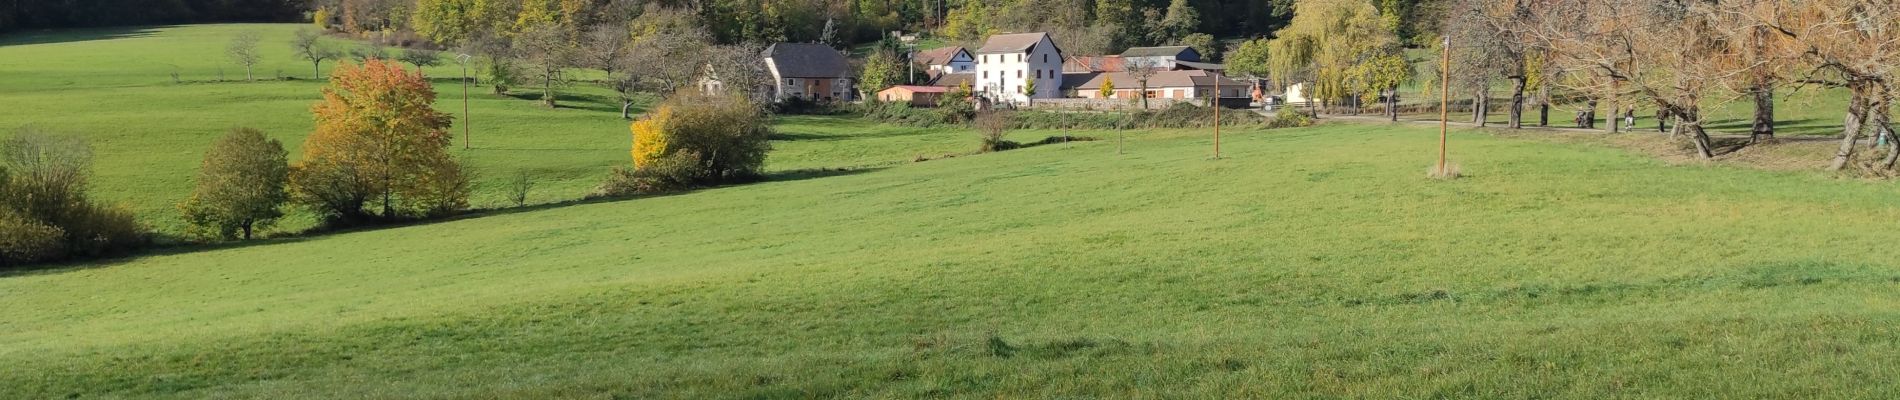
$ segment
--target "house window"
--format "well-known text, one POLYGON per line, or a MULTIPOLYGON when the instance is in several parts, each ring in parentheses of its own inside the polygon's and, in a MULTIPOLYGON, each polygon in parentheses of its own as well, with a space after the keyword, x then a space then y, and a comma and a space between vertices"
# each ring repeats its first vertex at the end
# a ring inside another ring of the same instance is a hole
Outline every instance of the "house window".
POLYGON ((1015 91, 1019 93, 1023 92, 1022 87, 1021 85, 1017 85, 1015 91))
POLYGON ((1019 79, 1023 77, 1024 73, 1023 74, 1023 70, 1018 70, 1016 74, 1019 79))
POLYGON ((795 78, 789 78, 787 79, 786 80, 786 84, 789 85, 796 85, 795 78))
POLYGON ((989 77, 989 71, 983 71, 983 78, 986 79, 989 77))
POLYGON ((1023 60, 1024 59, 1022 54, 1017 54, 1017 62, 1022 62, 1023 60))
POLYGON ((1042 62, 1046 63, 1049 62, 1049 56, 1048 54, 1044 54, 1042 58, 1042 62))

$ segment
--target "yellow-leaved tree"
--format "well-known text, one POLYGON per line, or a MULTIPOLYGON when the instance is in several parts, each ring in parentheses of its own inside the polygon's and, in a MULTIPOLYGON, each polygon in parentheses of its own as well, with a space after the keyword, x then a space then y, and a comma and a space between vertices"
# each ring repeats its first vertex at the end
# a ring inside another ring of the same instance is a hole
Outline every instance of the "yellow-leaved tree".
POLYGON ((673 108, 669 105, 661 105, 651 116, 639 120, 631 124, 633 146, 631 151, 634 165, 636 169, 649 167, 667 152, 667 140, 662 129, 670 118, 673 108))

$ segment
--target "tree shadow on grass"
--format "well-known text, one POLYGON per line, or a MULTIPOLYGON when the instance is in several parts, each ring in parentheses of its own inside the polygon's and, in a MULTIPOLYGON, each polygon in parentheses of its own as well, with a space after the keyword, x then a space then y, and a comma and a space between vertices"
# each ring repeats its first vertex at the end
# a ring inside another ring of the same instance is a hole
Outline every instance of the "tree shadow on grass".
POLYGON ((176 237, 165 237, 167 242, 177 243, 145 248, 132 254, 21 267, 0 268, 0 279, 59 274, 121 265, 145 258, 303 242, 334 235, 422 226, 586 205, 685 195, 705 191, 745 186, 749 184, 787 182, 870 173, 882 170, 887 167, 869 167, 865 168, 821 168, 792 170, 771 172, 750 181, 664 193, 616 197, 590 196, 586 198, 517 207, 474 209, 449 217, 435 219, 402 221, 342 227, 321 227, 264 239, 218 243, 191 243, 176 237))
POLYGON ((65 43, 106 40, 152 37, 159 29, 173 27, 170 25, 162 26, 124 27, 73 29, 61 29, 24 31, 0 35, 0 46, 8 46, 65 43))
MULTIPOLYGON (((562 93, 557 93, 555 97, 556 103, 556 109, 569 109, 618 114, 620 110, 617 100, 608 99, 602 96, 596 96, 562 93)), ((505 95, 516 99, 532 101, 539 104, 544 97, 542 93, 537 92, 529 93, 516 92, 505 95)))

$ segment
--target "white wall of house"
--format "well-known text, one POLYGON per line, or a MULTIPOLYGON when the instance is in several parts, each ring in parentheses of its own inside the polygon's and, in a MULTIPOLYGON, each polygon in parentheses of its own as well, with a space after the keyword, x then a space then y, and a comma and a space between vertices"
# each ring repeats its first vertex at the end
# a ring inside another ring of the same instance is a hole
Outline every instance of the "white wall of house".
POLYGON ((1011 102, 1026 102, 1029 96, 1022 94, 1021 88, 1031 79, 1036 80, 1034 98, 1060 98, 1061 94, 1063 58, 1053 41, 1045 36, 1040 42, 1030 48, 1027 53, 976 54, 976 90, 993 98, 1011 102))
POLYGON ((946 64, 931 65, 929 69, 944 73, 964 73, 976 71, 976 63, 975 59, 964 52, 959 52, 949 60, 946 64))
POLYGON ((1176 67, 1177 56, 1171 55, 1167 56, 1159 56, 1133 57, 1123 56, 1125 65, 1139 65, 1140 62, 1148 62, 1155 66, 1155 68, 1163 70, 1170 70, 1176 67))

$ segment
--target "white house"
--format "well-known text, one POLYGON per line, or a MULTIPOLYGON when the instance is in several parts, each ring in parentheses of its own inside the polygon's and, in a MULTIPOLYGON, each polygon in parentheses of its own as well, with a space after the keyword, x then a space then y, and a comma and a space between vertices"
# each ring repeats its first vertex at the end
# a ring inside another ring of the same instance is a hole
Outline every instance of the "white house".
POLYGON ((1063 84, 1062 71, 1064 60, 1061 50, 1047 33, 1032 33, 992 35, 984 45, 975 52, 976 60, 975 91, 989 98, 1007 102, 1026 102, 1032 96, 1023 94, 1028 81, 1035 80, 1033 98, 1060 98, 1063 84))
POLYGON ((924 67, 931 75, 961 73, 969 73, 974 71, 976 67, 975 57, 963 47, 956 46, 920 51, 914 57, 916 62, 924 67))

